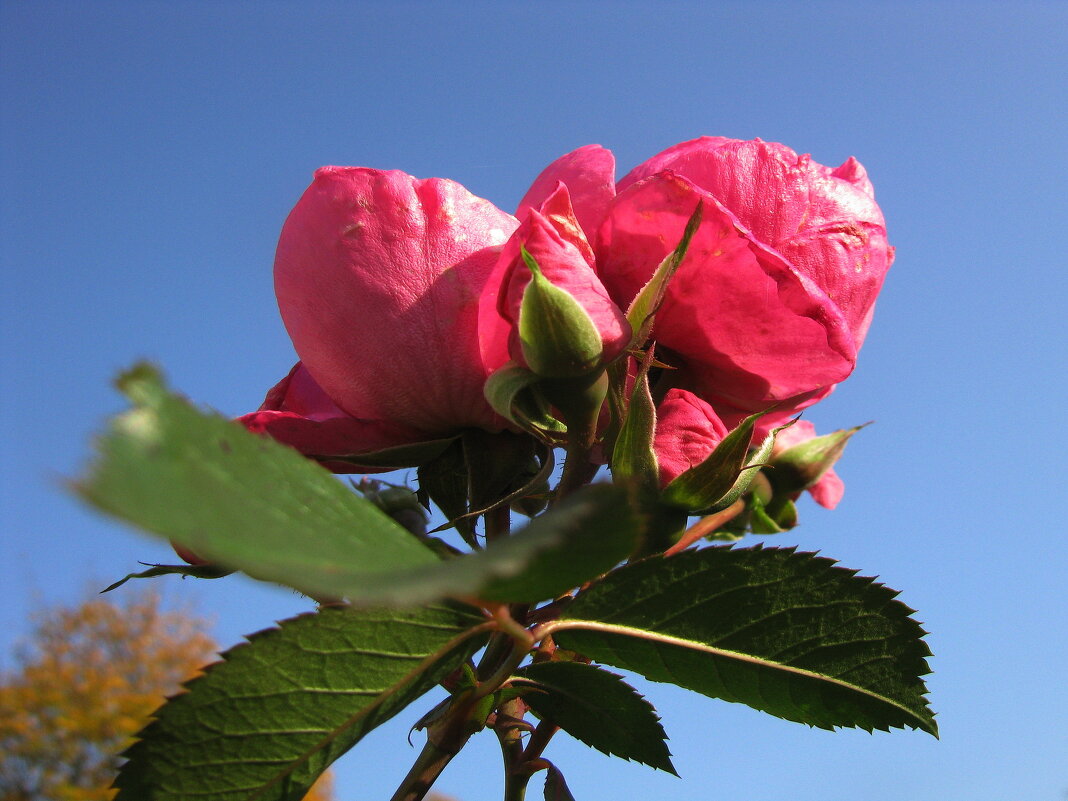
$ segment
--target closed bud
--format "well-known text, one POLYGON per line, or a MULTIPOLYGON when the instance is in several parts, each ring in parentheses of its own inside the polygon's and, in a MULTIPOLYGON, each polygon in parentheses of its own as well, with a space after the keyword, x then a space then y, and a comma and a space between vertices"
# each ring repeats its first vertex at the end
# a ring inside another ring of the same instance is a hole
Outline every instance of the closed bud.
POLYGON ((523 292, 518 322, 519 336, 523 357, 530 369, 540 376, 548 378, 571 378, 586 375, 599 367, 603 350, 602 338, 591 317, 577 300, 566 290, 554 285, 543 274, 536 261, 524 247, 520 255, 533 276, 523 292))
POLYGON ((842 496, 843 484, 832 468, 842 455, 850 438, 864 426, 840 430, 821 436, 816 436, 814 426, 806 421, 800 421, 778 436, 770 463, 773 468, 767 473, 776 494, 796 497, 801 491, 808 490, 819 504, 828 508, 834 508, 842 496))

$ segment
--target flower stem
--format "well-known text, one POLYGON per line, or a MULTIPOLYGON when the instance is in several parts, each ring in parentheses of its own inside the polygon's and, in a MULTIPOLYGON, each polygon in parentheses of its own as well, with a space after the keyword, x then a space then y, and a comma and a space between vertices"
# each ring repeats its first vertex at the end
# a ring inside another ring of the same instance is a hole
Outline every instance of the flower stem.
POLYGON ((412 767, 392 797, 390 801, 421 801, 444 769, 466 741, 466 737, 464 742, 459 743, 455 750, 447 750, 428 740, 412 767))

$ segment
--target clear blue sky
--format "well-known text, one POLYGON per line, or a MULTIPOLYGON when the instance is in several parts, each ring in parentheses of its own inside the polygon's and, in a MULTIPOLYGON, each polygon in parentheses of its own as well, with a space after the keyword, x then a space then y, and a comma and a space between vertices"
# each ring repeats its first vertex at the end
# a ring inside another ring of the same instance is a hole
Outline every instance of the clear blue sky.
MULTIPOLYGON (((3 460, 0 638, 5 656, 36 600, 65 601, 170 553, 165 548, 84 510, 58 488, 85 460, 89 435, 120 403, 107 381, 137 356, 156 359, 184 392, 231 415, 253 409, 295 359, 273 303, 272 251, 284 217, 320 164, 364 165, 453 178, 510 211, 541 167, 562 152, 593 141, 614 149, 622 171, 670 144, 702 134, 781 141, 830 165, 855 154, 869 170, 898 252, 856 374, 808 416, 823 430, 877 420, 851 443, 841 468, 848 492, 834 513, 805 504, 801 527, 777 541, 819 550, 898 588, 932 633, 931 689, 943 736, 819 732, 661 685, 641 685, 663 714, 680 779, 606 758, 561 736, 546 754, 564 769, 577 799, 729 799, 733 801, 1057 801, 1068 788, 1065 472, 1067 392, 1065 231, 1068 206, 1068 3, 464 3, 129 2, 4 2, 2 6, 2 334, 3 460)), ((217 618, 216 636, 225 644, 307 606, 289 592, 233 579, 221 582, 164 581, 171 598, 189 597, 217 618)), ((414 756, 403 735, 425 702, 366 740, 338 764, 340 799, 387 798, 414 756)), ((499 799, 499 758, 493 737, 481 737, 445 774, 438 787, 467 801, 499 799)))

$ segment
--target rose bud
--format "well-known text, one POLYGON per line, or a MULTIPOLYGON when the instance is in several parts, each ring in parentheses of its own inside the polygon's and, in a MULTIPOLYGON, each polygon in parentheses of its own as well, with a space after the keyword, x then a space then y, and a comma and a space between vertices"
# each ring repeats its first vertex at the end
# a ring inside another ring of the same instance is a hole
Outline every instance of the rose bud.
POLYGON ((593 253, 572 211, 568 190, 561 183, 538 209, 527 209, 523 221, 504 247, 481 302, 480 328, 485 362, 499 368, 509 358, 546 378, 568 378, 586 375, 616 358, 630 341, 630 329, 623 311, 612 301, 593 268, 593 253))
POLYGON ((844 484, 832 467, 841 456, 848 441, 862 426, 841 430, 822 436, 817 436, 814 425, 807 421, 799 421, 779 434, 776 438, 771 460, 772 469, 768 473, 769 480, 776 493, 784 493, 796 498, 801 491, 808 490, 816 502, 828 509, 836 508, 844 493, 844 484))
POLYGON ((700 464, 707 458, 728 433, 727 428, 710 405, 689 391, 674 388, 669 390, 657 408, 657 419, 653 445, 659 469, 659 480, 661 487, 665 486, 687 470, 700 464))

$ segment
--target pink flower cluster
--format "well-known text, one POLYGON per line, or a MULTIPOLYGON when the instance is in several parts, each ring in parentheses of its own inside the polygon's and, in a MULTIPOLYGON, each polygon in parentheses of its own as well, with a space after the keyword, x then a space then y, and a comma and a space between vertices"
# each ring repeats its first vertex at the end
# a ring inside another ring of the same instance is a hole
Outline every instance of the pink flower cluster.
POLYGON ((678 242, 699 201, 704 213, 684 260, 669 285, 652 334, 658 360, 674 368, 660 376, 656 449, 664 483, 702 459, 733 425, 752 412, 774 408, 760 423, 766 430, 826 396, 852 371, 893 252, 865 170, 853 157, 837 168, 825 167, 781 144, 706 136, 668 148, 616 180, 613 154, 594 144, 559 157, 538 176, 512 216, 447 179, 416 179, 402 172, 350 167, 321 168, 285 223, 276 253, 275 284, 281 314, 301 361, 269 392, 261 409, 242 418, 246 426, 289 444, 340 472, 354 470, 352 455, 449 436, 469 426, 496 432, 507 426, 482 395, 488 377, 510 360, 525 364, 517 330, 518 309, 531 274, 520 257, 523 248, 537 261, 544 276, 576 298, 601 334, 605 364, 630 345, 631 333, 624 311, 678 242))

